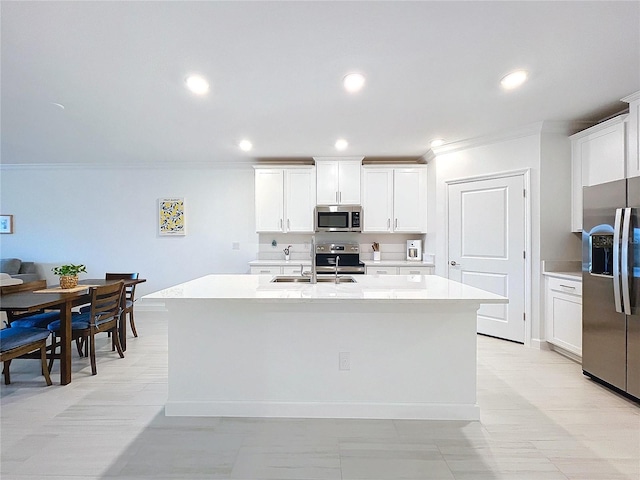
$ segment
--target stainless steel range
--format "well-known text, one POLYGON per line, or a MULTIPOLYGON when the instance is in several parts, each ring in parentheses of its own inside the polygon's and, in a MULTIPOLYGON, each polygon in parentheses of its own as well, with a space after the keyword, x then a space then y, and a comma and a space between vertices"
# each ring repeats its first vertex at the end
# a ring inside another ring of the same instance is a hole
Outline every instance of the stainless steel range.
POLYGON ((316 245, 315 253, 315 261, 317 274, 335 274, 337 269, 337 274, 365 274, 365 268, 364 263, 360 261, 359 257, 360 249, 359 244, 354 242, 335 242, 333 243, 320 243, 316 245))

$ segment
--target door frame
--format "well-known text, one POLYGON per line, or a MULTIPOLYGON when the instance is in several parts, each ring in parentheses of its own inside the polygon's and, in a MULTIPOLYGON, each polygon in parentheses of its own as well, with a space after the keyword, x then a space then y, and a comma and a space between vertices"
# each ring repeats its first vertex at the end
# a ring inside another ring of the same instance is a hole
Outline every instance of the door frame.
POLYGON ((524 235, 525 243, 524 292, 525 296, 524 301, 525 314, 524 327, 525 331, 524 340, 524 345, 531 348, 532 334, 532 283, 531 279, 532 271, 531 206, 531 190, 530 185, 531 169, 527 168, 494 173, 478 175, 447 180, 445 182, 446 187, 445 214, 446 221, 445 240, 445 250, 447 266, 447 279, 448 277, 449 245, 449 187, 453 185, 485 180, 490 180, 518 176, 522 177, 525 192, 524 205, 525 211, 524 226, 525 230, 524 235))

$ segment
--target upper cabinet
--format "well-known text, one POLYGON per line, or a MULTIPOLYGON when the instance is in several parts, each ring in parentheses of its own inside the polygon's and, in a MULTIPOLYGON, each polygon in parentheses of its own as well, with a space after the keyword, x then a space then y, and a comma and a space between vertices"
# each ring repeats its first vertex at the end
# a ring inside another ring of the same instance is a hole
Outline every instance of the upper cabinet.
POLYGON ((625 178, 627 173, 625 139, 626 141, 627 114, 617 116, 571 136, 572 154, 572 231, 579 233, 582 229, 582 187, 600 184, 625 178))
POLYGON ((397 167, 365 166, 362 169, 362 196, 363 218, 363 232, 400 233, 426 233, 427 185, 427 173, 426 166, 397 167))
POLYGON ((287 232, 310 233, 314 231, 313 214, 316 197, 315 187, 316 183, 315 167, 311 166, 296 167, 268 168, 255 167, 255 198, 256 232, 287 232))
POLYGON ((629 103, 629 113, 627 119, 627 177, 633 177, 640 176, 640 92, 635 93, 622 99, 623 102, 629 103))
POLYGON ((360 205, 361 201, 360 190, 361 192, 361 181, 360 176, 362 157, 314 157, 316 164, 317 205, 360 205))

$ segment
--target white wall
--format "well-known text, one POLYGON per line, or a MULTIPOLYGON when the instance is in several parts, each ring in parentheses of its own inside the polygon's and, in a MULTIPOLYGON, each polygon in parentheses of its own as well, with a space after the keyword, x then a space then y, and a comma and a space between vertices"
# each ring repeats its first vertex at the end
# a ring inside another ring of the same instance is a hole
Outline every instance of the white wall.
POLYGON ((191 168, 23 167, 10 166, 0 169, 1 181, 0 210, 5 214, 14 214, 14 235, 0 235, 0 253, 3 258, 12 257, 38 262, 40 268, 50 282, 58 281, 50 272, 51 266, 67 263, 83 263, 89 271, 80 278, 102 278, 106 271, 137 271, 148 281, 137 288, 143 294, 210 273, 248 273, 248 261, 256 258, 258 238, 254 230, 254 173, 251 167, 228 168, 191 168), (164 197, 185 197, 187 235, 178 237, 158 236, 158 199, 164 197), (234 242, 239 242, 240 250, 231 249, 234 242))
POLYGON ((554 259, 573 260, 580 258, 580 242, 570 232, 570 188, 571 183, 570 168, 570 147, 566 134, 544 133, 541 125, 514 132, 512 137, 490 141, 486 140, 484 144, 459 148, 454 151, 438 154, 430 167, 429 174, 434 180, 429 200, 431 220, 426 249, 436 252, 436 274, 447 277, 447 218, 446 214, 447 196, 446 182, 470 177, 529 169, 530 175, 531 229, 531 320, 529 333, 532 345, 538 345, 544 338, 542 315, 543 307, 541 261, 554 259))

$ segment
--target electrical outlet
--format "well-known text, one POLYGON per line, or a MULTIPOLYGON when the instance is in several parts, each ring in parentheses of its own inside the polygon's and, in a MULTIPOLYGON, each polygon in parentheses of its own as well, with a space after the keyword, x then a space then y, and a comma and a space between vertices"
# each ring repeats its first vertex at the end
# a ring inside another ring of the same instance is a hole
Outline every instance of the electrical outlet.
POLYGON ((339 352, 339 370, 347 371, 350 370, 350 352, 339 352))
POLYGON ((240 250, 240 243, 238 242, 233 242, 232 245, 232 250, 240 250))

